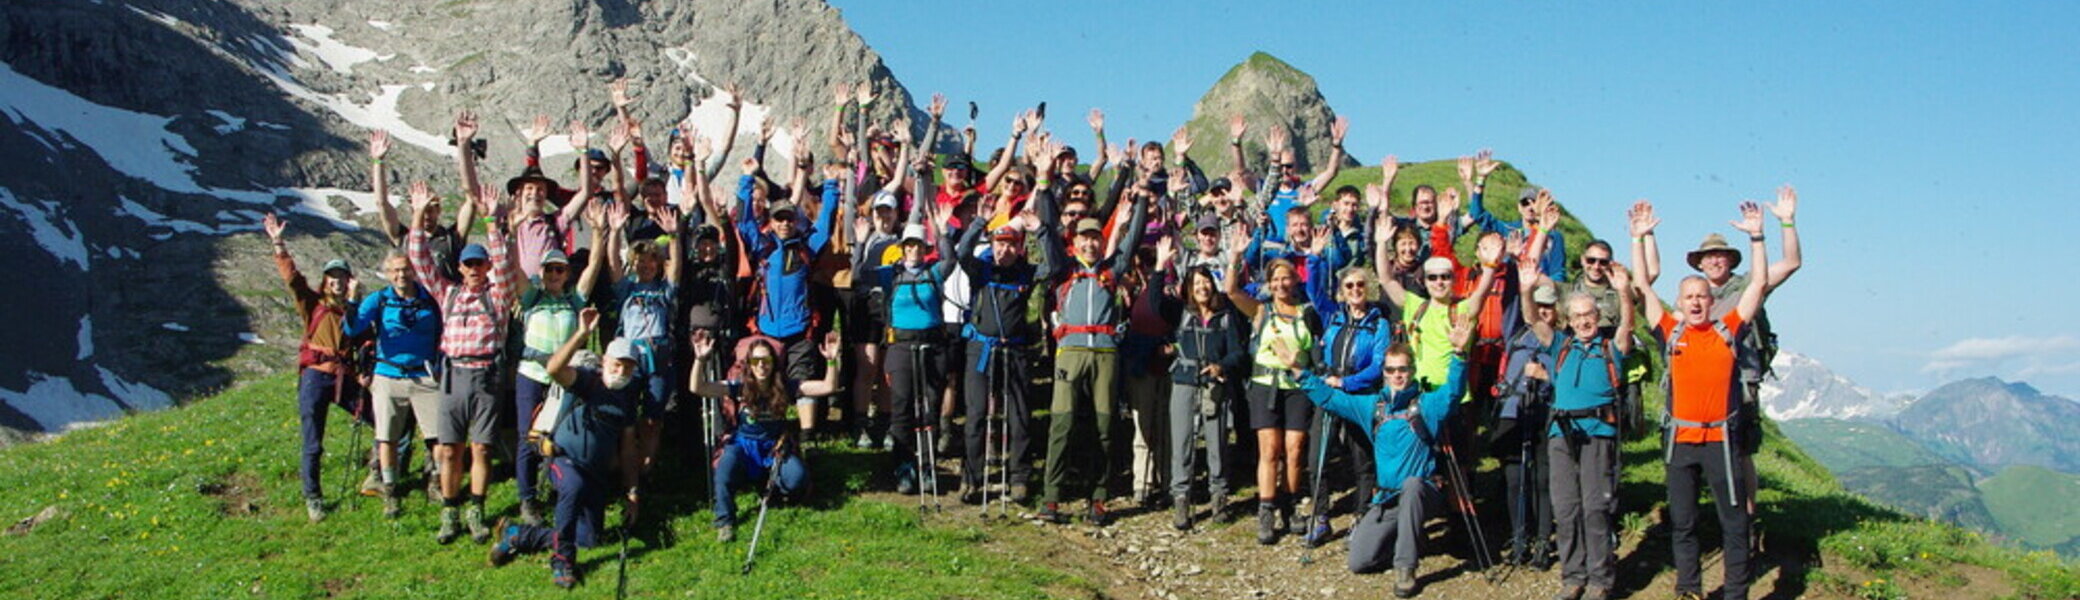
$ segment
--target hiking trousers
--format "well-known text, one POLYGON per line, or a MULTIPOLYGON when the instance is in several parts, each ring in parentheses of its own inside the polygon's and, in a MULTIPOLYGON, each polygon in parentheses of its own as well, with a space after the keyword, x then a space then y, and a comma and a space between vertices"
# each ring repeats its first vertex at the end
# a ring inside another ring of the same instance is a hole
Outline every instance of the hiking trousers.
POLYGON ((1131 414, 1134 429, 1131 454, 1132 487, 1137 497, 1147 497, 1167 492, 1166 481, 1170 463, 1171 433, 1169 409, 1172 383, 1167 372, 1148 374, 1139 366, 1127 365, 1128 370, 1134 373, 1126 376, 1125 395, 1125 406, 1131 414))
POLYGON ((549 384, 537 382, 524 375, 517 375, 515 379, 515 421, 518 443, 515 449, 515 476, 518 498, 525 500, 537 499, 537 474, 541 467, 542 459, 535 444, 527 443, 529 431, 532 427, 535 413, 547 397, 549 384))
POLYGON ((1108 498, 1115 468, 1113 431, 1116 415, 1114 387, 1117 383, 1118 355, 1111 350, 1071 347, 1061 349, 1056 356, 1048 440, 1042 498, 1044 502, 1060 502, 1062 488, 1067 481, 1071 437, 1078 421, 1094 421, 1097 439, 1091 447, 1096 453, 1092 464, 1090 497, 1101 502, 1108 498))
POLYGON ((1228 453, 1227 433, 1231 423, 1227 406, 1232 387, 1220 383, 1207 387, 1173 383, 1170 391, 1168 413, 1170 437, 1169 462, 1169 486, 1171 495, 1180 505, 1188 502, 1194 473, 1193 462, 1196 444, 1202 440, 1205 447, 1205 460, 1197 462, 1207 470, 1209 492, 1216 502, 1230 490, 1227 467, 1228 453), (1210 406, 1202 406, 1200 398, 1202 392, 1211 392, 1210 406), (1213 414, 1205 413, 1209 407, 1213 414))
POLYGON ((324 436, 328 417, 327 408, 335 393, 342 392, 334 388, 340 384, 338 376, 312 368, 303 368, 298 383, 298 407, 302 438, 299 469, 303 495, 306 499, 322 499, 322 490, 320 486, 324 436))
POLYGON ((967 343, 967 359, 961 367, 965 382, 962 390, 965 408, 963 482, 971 487, 982 486, 987 468, 986 450, 1001 456, 1012 487, 1030 480, 1030 466, 1024 458, 1029 444, 1028 423, 1031 413, 1025 396, 1031 379, 1027 366, 1027 352, 1003 346, 990 347, 976 341, 967 343), (987 416, 994 413, 1000 421, 993 424, 985 423, 987 416), (998 438, 986 442, 986 437, 998 438))
POLYGON ((740 444, 725 443, 721 447, 714 471, 714 526, 735 525, 737 512, 734 493, 746 489, 763 494, 768 478, 772 477, 775 493, 791 495, 804 490, 808 479, 806 466, 799 456, 792 454, 781 456, 769 467, 759 467, 757 459, 740 444), (772 472, 775 468, 778 472, 776 477, 772 472))
POLYGON ((598 547, 599 533, 604 527, 604 516, 608 501, 619 487, 617 474, 601 474, 589 473, 565 456, 550 460, 548 472, 551 484, 556 493, 556 501, 553 510, 553 524, 549 526, 519 526, 513 549, 520 554, 550 550, 552 562, 560 561, 567 565, 575 565, 577 547, 598 547))
POLYGON ((1429 514, 1438 512, 1443 495, 1422 478, 1408 477, 1401 482, 1401 494, 1386 503, 1372 503, 1350 531, 1347 567, 1351 573, 1372 573, 1382 571, 1390 561, 1395 570, 1414 570, 1418 566, 1423 535, 1422 525, 1429 514))
MULTIPOLYGON (((893 438, 892 455, 898 464, 910 464, 916 461, 916 427, 937 427, 941 393, 946 377, 942 371, 944 346, 936 342, 902 341, 887 346, 884 361, 885 373, 889 383, 891 402, 891 417, 889 435, 893 438)), ((930 465, 919 465, 929 470, 930 465)))
POLYGON ((1700 545, 1695 529, 1699 512, 1698 497, 1700 482, 1710 486, 1722 533, 1724 577, 1723 598, 1727 600, 1745 600, 1750 579, 1749 558, 1749 516, 1745 508, 1753 496, 1744 491, 1737 494, 1742 505, 1737 507, 1732 504, 1736 483, 1745 476, 1739 470, 1741 461, 1736 459, 1734 482, 1727 481, 1726 451, 1721 441, 1701 444, 1677 443, 1672 450, 1666 470, 1677 591, 1702 594, 1700 566, 1700 545))
POLYGON ((1591 437, 1577 448, 1563 435, 1546 440, 1550 472, 1550 491, 1558 536, 1558 548, 1563 586, 1591 586, 1607 590, 1614 586, 1615 564, 1611 519, 1615 502, 1614 478, 1618 452, 1616 439, 1607 437, 1591 437))

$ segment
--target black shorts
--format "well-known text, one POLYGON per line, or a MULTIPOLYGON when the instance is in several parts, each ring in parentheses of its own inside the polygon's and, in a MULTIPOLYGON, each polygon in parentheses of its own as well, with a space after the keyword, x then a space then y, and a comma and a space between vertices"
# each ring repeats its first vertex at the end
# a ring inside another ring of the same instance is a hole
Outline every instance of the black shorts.
POLYGON ((1308 400, 1303 389, 1278 390, 1252 381, 1247 392, 1251 428, 1256 429, 1281 429, 1295 431, 1305 431, 1309 428, 1313 410, 1312 404, 1308 400))

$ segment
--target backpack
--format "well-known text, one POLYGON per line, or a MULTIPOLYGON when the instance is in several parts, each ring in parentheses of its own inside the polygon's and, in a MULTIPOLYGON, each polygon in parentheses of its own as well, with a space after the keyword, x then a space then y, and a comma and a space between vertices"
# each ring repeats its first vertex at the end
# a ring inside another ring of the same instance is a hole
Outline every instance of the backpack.
POLYGON ((922 276, 906 281, 899 279, 903 274, 900 266, 890 267, 897 269, 891 276, 889 288, 881 300, 887 316, 887 324, 892 331, 895 327, 897 318, 897 303, 898 294, 906 291, 910 299, 928 313, 926 320, 935 323, 941 321, 941 309, 945 296, 940 278, 931 264, 922 268, 922 276), (925 295, 918 291, 920 287, 929 288, 929 294, 925 295), (927 302, 928 297, 939 300, 927 302))
MULTIPOLYGON (((752 276, 752 288, 748 296, 760 307, 760 311, 747 316, 746 324, 747 330, 755 333, 760 332, 758 325, 758 316, 769 308, 766 280, 762 269, 754 268, 752 276)), ((813 277, 815 266, 814 255, 810 253, 805 244, 789 244, 781 246, 781 253, 792 254, 799 265, 813 277)), ((809 318, 805 332, 814 332, 820 330, 823 312, 810 307, 809 318)), ((788 257, 781 256, 782 261, 788 257)), ((788 271, 783 267, 782 272, 788 271)))
MULTIPOLYGON (((341 349, 333 348, 318 348, 310 345, 311 338, 317 331, 320 323, 326 315, 337 315, 343 322, 347 315, 345 306, 331 306, 321 300, 315 303, 306 321, 304 332, 298 350, 298 365, 318 366, 329 362, 343 361, 347 358, 341 349)), ((346 341, 343 333, 342 340, 346 341)))
POLYGON ((1098 286, 1109 292, 1115 319, 1123 318, 1119 290, 1119 283, 1109 269, 1100 269, 1095 272, 1078 270, 1068 273, 1061 283, 1057 284, 1054 291, 1055 326, 1052 337, 1058 342, 1069 335, 1079 334, 1104 335, 1117 335, 1124 330, 1120 323, 1069 325, 1062 324, 1059 315, 1063 307, 1067 305, 1069 293, 1078 280, 1089 279, 1094 280, 1098 286))

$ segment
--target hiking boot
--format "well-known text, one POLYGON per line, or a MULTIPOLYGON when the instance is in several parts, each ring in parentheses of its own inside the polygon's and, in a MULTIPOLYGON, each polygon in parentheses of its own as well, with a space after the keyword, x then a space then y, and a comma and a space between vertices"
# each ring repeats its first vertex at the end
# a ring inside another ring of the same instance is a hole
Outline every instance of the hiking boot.
POLYGON ((481 506, 472 505, 465 511, 464 520, 470 533, 470 537, 473 543, 483 544, 491 536, 491 530, 487 528, 484 521, 483 510, 481 506))
POLYGON ((326 517, 326 512, 324 509, 322 499, 316 498, 307 498, 305 503, 308 518, 310 522, 315 523, 323 521, 326 517))
POLYGON ((734 541, 736 537, 734 524, 725 524, 717 527, 717 541, 723 543, 729 543, 734 541))
POLYGON ((377 470, 371 469, 360 485, 359 490, 360 495, 370 497, 376 497, 383 494, 385 487, 381 481, 377 470))
POLYGON ((1026 483, 1021 482, 1012 486, 1009 492, 1009 498, 1012 503, 1022 503, 1026 502, 1030 495, 1030 489, 1026 483))
POLYGON ((1540 571, 1550 570, 1556 560, 1546 542, 1541 541, 1534 544, 1531 549, 1527 566, 1540 571))
POLYGON ((401 516, 401 500, 397 495, 391 486, 384 486, 381 492, 383 500, 383 516, 387 519, 395 520, 401 516))
POLYGON ((1189 531, 1192 527, 1193 513, 1191 504, 1185 499, 1179 499, 1174 504, 1174 513, 1172 527, 1180 531, 1189 531))
POLYGON ((1610 596, 1608 589, 1591 586, 1585 591, 1580 600, 1608 600, 1610 596))
POLYGON ((558 560, 551 562, 552 583, 562 589, 569 589, 575 586, 577 580, 574 568, 566 562, 558 560))
POLYGON ((1554 596, 1554 600, 1579 600, 1583 597, 1584 591, 1584 587, 1577 585, 1564 585, 1558 594, 1554 596))
POLYGON ((1069 523, 1069 517, 1065 514, 1059 511, 1058 503, 1052 502, 1046 502, 1041 512, 1037 514, 1037 519, 1045 523, 1056 524, 1065 524, 1069 523))
POLYGON ((1209 520, 1219 520, 1225 517, 1227 513, 1233 508, 1227 493, 1225 490, 1216 489, 1210 491, 1210 503, 1209 520))
POLYGON ((1414 569, 1397 570, 1393 591, 1397 598, 1413 598, 1417 592, 1416 574, 1414 569))
POLYGON ((981 491, 976 487, 963 481, 957 493, 959 501, 964 504, 973 505, 977 505, 981 503, 981 491))
POLYGON ((862 449, 870 449, 875 447, 877 442, 866 430, 862 429, 859 434, 855 444, 856 447, 862 449))
POLYGON ((539 506, 535 500, 529 499, 522 499, 520 503, 520 521, 524 524, 531 526, 540 526, 542 523, 539 506))
POLYGON ((915 465, 905 462, 897 466, 896 473, 896 490, 898 494, 909 495, 918 493, 918 488, 915 465))
POLYGON ((506 518, 500 518, 494 527, 499 539, 490 548, 486 562, 493 567, 501 566, 511 561, 517 553, 516 544, 521 527, 510 523, 506 518))
POLYGON ((436 538, 437 542, 442 545, 450 544, 459 534, 458 511, 455 507, 447 506, 442 508, 440 515, 440 523, 436 538))
POLYGON ((1704 600, 1704 596, 1698 592, 1677 591, 1676 600, 1704 600))
POLYGON ((1091 524, 1100 527, 1105 527, 1111 525, 1111 516, 1103 501, 1099 500, 1092 500, 1089 505, 1086 520, 1091 524))
POLYGON ((935 443, 937 453, 941 455, 953 455, 952 445, 956 437, 956 432, 952 417, 943 415, 938 419, 938 426, 934 432, 936 438, 935 443))
POLYGON ((1277 525, 1277 510, 1273 504, 1266 502, 1259 502, 1257 519, 1258 523, 1257 540, 1260 545, 1271 545, 1277 542, 1281 530, 1277 525))
POLYGON ((1319 515, 1314 519, 1314 524, 1305 535, 1304 542, 1310 547, 1319 547, 1329 539, 1333 532, 1329 519, 1326 515, 1319 515))
POLYGON ((1297 509, 1292 502, 1282 503, 1279 509, 1279 515, 1278 528, 1283 532, 1289 534, 1306 534, 1305 521, 1295 521, 1294 516, 1297 509))

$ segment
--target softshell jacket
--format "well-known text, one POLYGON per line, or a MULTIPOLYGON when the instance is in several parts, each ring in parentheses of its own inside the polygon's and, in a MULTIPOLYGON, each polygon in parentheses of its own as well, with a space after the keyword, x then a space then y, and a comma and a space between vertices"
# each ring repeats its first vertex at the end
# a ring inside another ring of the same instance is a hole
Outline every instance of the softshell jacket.
POLYGON ((1463 390, 1466 363, 1456 356, 1451 360, 1445 384, 1426 393, 1416 384, 1400 390, 1384 390, 1376 394, 1346 394, 1330 389, 1317 377, 1307 374, 1303 381, 1310 401, 1339 417, 1367 427, 1370 431, 1380 496, 1374 500, 1383 503, 1399 494, 1406 478, 1428 479, 1435 470, 1436 462, 1432 442, 1421 438, 1412 427, 1412 422, 1420 422, 1434 440, 1463 390), (1415 413, 1405 412, 1414 407, 1415 413))

